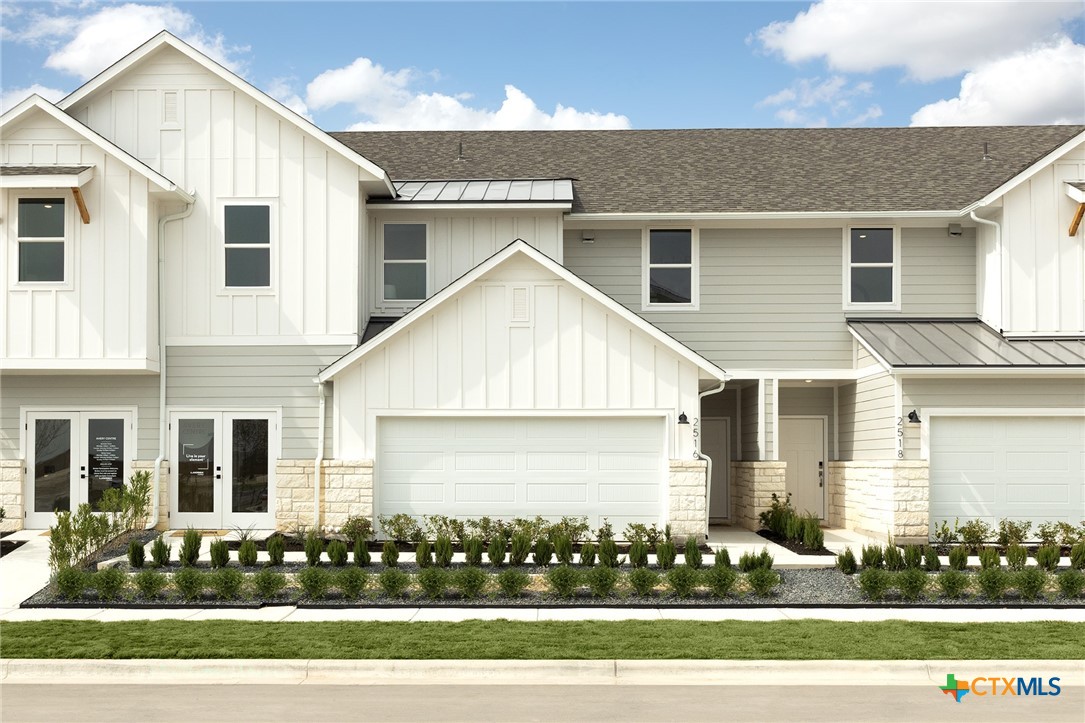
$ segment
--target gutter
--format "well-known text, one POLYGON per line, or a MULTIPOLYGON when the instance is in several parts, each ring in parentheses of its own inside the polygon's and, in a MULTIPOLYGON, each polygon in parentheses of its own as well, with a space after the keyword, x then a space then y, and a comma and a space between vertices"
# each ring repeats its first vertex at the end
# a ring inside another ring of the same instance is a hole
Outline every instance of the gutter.
POLYGON ((326 407, 325 390, 325 382, 315 377, 318 388, 318 429, 317 452, 314 462, 314 479, 313 483, 314 503, 314 529, 319 529, 320 511, 320 483, 322 475, 322 463, 324 459, 325 435, 325 411, 326 407))
POLYGON ((970 219, 978 223, 994 227, 996 238, 996 249, 998 254, 999 264, 999 318, 998 328, 1000 335, 1005 325, 1005 321, 1006 311, 1004 307, 1004 301, 1006 297, 1004 265, 1004 250, 1002 246, 1002 231, 1000 223, 996 221, 983 218, 977 215, 976 210, 969 210, 970 219))
POLYGON ((166 411, 166 392, 167 372, 164 295, 163 291, 164 281, 165 231, 166 224, 186 218, 194 211, 195 192, 185 195, 192 200, 187 202, 184 210, 178 213, 160 218, 158 229, 158 284, 157 288, 159 369, 159 451, 154 463, 152 495, 152 510, 147 529, 152 529, 157 526, 160 510, 160 494, 161 468, 167 452, 167 439, 168 419, 166 411))
MULTIPOLYGON (((701 452, 701 435, 698 434, 695 441, 694 455, 695 459, 706 461, 706 502, 704 536, 707 540, 710 523, 710 511, 712 484, 712 468, 713 462, 711 458, 701 452)), ((729 378, 720 382, 718 386, 700 393, 699 398, 698 414, 701 414, 701 403, 705 397, 719 393, 723 391, 729 378)))

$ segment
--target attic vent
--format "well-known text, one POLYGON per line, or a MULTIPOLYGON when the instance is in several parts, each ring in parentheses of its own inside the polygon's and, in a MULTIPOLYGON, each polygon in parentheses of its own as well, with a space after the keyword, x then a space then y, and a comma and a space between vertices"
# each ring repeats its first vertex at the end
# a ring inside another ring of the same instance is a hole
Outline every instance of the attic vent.
POLYGON ((528 287, 513 287, 511 297, 511 316, 510 321, 514 323, 526 323, 530 322, 530 315, 528 287))
POLYGON ((163 93, 163 123, 178 123, 178 93, 175 91, 167 91, 163 93))

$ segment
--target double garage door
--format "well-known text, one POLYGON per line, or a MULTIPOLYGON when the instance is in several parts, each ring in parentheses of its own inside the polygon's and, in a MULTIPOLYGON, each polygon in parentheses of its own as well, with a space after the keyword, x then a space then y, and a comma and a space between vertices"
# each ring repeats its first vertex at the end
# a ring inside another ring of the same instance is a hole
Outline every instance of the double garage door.
POLYGON ((943 520, 953 521, 977 518, 992 524, 1003 518, 1041 522, 1062 520, 1077 524, 1085 517, 1085 419, 1079 416, 1043 417, 932 417, 930 433, 930 506, 932 528, 943 520))
POLYGON ((663 418, 634 417, 524 417, 387 417, 379 421, 374 499, 378 514, 444 515, 463 518, 489 516, 494 518, 584 516, 596 527, 605 515, 619 532, 629 522, 653 523, 662 520, 667 464, 663 418))

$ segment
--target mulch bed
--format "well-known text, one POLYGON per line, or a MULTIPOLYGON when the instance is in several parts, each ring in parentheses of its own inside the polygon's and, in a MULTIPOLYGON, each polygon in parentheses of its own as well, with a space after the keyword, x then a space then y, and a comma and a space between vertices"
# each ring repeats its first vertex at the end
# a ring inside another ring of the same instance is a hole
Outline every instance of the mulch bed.
POLYGON ((800 555, 825 556, 832 556, 835 554, 826 549, 812 550, 801 543, 792 541, 769 530, 763 529, 756 532, 759 536, 789 550, 790 551, 800 555))

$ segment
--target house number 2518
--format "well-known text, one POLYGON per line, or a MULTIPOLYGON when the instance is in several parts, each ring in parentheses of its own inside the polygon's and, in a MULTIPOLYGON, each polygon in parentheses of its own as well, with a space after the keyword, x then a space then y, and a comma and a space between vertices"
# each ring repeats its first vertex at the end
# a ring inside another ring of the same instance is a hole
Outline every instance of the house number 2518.
POLYGON ((897 440, 897 459, 903 459, 904 455, 904 448, 903 441, 904 433, 903 418, 899 416, 897 418, 897 428, 896 432, 897 440))

